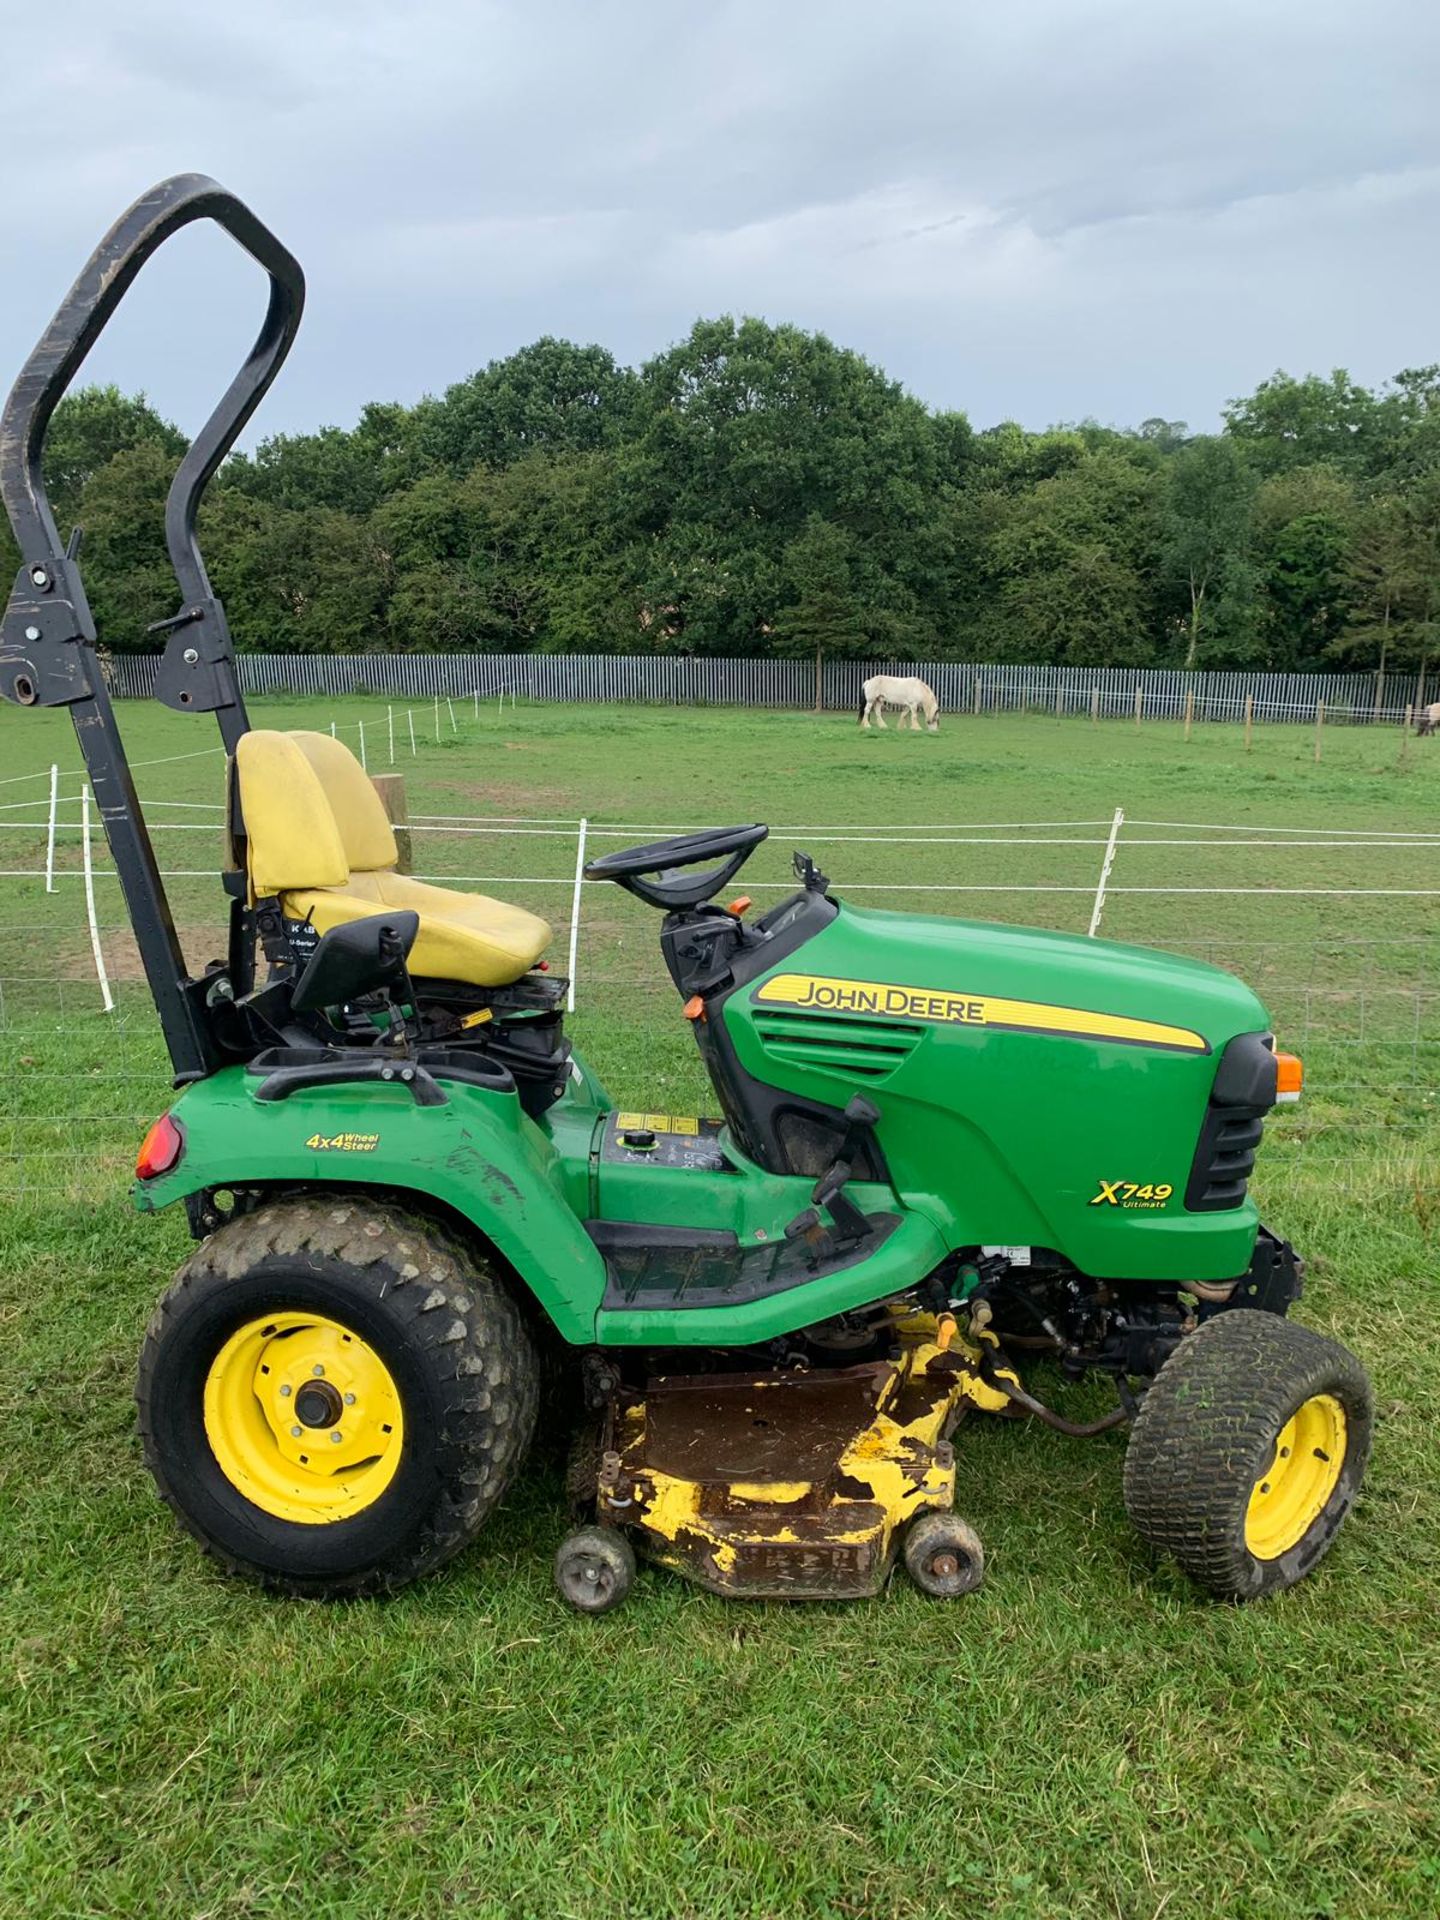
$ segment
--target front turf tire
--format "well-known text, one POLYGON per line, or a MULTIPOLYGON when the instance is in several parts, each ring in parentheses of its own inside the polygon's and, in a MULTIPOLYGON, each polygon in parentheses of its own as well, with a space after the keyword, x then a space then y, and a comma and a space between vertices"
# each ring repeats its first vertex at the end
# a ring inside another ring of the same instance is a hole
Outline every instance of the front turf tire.
POLYGON ((144 1457, 162 1497, 201 1546, 227 1569, 287 1595, 317 1598, 391 1591, 441 1566, 469 1543, 501 1496, 532 1438, 539 1392, 536 1356, 518 1308, 474 1250, 432 1222, 380 1197, 311 1194, 276 1201, 224 1225, 196 1250, 159 1304, 145 1335, 136 1390, 144 1457), (288 1434, 262 1395, 283 1369, 290 1342, 309 1342, 304 1359, 332 1354, 359 1362, 352 1376, 331 1364, 330 1377, 359 1391, 327 1408, 307 1384, 325 1365, 301 1365, 284 1405, 287 1415, 305 1397, 310 1425, 287 1459, 288 1434), (331 1463, 324 1444, 364 1412, 368 1389, 375 1402, 366 1447, 381 1464, 355 1467, 353 1510, 345 1510, 322 1475, 331 1463), (297 1465, 302 1443, 317 1466, 297 1465))
POLYGON ((1304 1577, 1329 1548, 1356 1496, 1370 1452, 1374 1418, 1371 1386, 1359 1359, 1338 1343, 1271 1313, 1240 1309, 1222 1312, 1181 1342, 1149 1388, 1134 1424, 1125 1460, 1123 1496, 1132 1522, 1149 1544, 1171 1555, 1198 1584, 1221 1598, 1243 1601, 1282 1590, 1304 1577))

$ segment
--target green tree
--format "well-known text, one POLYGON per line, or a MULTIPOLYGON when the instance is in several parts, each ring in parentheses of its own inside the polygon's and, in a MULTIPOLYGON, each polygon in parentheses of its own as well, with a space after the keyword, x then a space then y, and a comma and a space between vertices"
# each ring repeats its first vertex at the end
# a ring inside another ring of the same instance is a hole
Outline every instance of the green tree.
POLYGON ((1376 706, 1383 706, 1385 681, 1394 641, 1404 639, 1411 589, 1407 505, 1401 497, 1387 493, 1367 503, 1358 513, 1343 570, 1348 601, 1344 627, 1332 642, 1331 651, 1352 663, 1374 661, 1377 671, 1376 706))
POLYGON ((636 392, 636 376, 599 345, 582 346, 547 336, 450 387, 441 400, 426 400, 416 411, 418 443, 423 454, 462 474, 478 464, 501 468, 534 454, 588 453, 616 444, 628 429, 636 392))
POLYGON ((1254 504, 1255 552, 1263 649, 1260 664, 1279 669, 1312 669, 1320 666, 1343 630, 1349 612, 1345 570, 1357 509, 1355 491, 1347 476, 1332 464, 1322 463, 1276 474, 1258 487, 1254 504))
POLYGON ((293 509, 274 507, 231 491, 222 494, 202 531, 211 575, 223 600, 237 644, 259 651, 368 653, 385 650, 387 637, 384 619, 386 572, 371 529, 364 519, 329 508, 293 509))
POLYGON ((816 710, 820 709, 822 668, 825 655, 851 657, 866 651, 869 641, 866 618, 853 589, 854 564, 851 541, 841 528, 812 515, 798 536, 786 546, 782 563, 789 598, 774 621, 774 643, 780 653, 813 653, 816 675, 816 710))
POLYGON ((1143 421, 1137 431, 1137 437, 1166 454, 1175 452, 1185 445, 1189 437, 1187 422, 1181 421, 1169 421, 1161 417, 1150 417, 1143 421))
POLYGON ((1184 595, 1185 668, 1195 668, 1211 627, 1238 611, 1249 566, 1250 521, 1255 482, 1234 440, 1202 435, 1180 446, 1164 468, 1160 563, 1167 580, 1184 595))
POLYGON ((1118 446, 1107 446, 1083 457, 1012 500, 989 541, 986 564, 994 611, 986 636, 997 658, 1073 664, 1142 664, 1154 658, 1157 609, 1150 568, 1157 542, 1156 472, 1118 446))
POLYGON ((328 426, 310 434, 279 435, 263 441, 252 458, 236 454, 225 468, 225 483, 267 503, 298 510, 323 506, 356 515, 368 515, 395 490, 413 481, 423 466, 413 413, 393 403, 369 403, 363 408, 358 425, 349 431, 328 426))
POLYGON ((1418 667, 1420 684, 1417 699, 1422 705, 1434 685, 1427 680, 1436 658, 1437 625, 1440 621, 1440 469, 1421 475, 1404 494, 1402 523, 1404 600, 1407 618, 1395 657, 1418 667))
POLYGON ((1365 472, 1374 459, 1381 428, 1375 395, 1352 380, 1344 369, 1336 369, 1327 379, 1313 374, 1297 380, 1281 370, 1262 383, 1252 395, 1231 402, 1224 414, 1227 430, 1262 474, 1276 474, 1325 462, 1348 474, 1365 472))
POLYGON ((85 528, 84 569, 87 591, 101 644, 116 651, 137 650, 156 644, 146 629, 177 610, 178 588, 170 566, 163 531, 165 504, 176 462, 172 451, 157 439, 126 447, 88 475, 75 507, 85 528))
POLYGON ((933 534, 941 511, 943 475, 957 473, 966 459, 967 433, 952 418, 940 435, 923 407, 856 354, 839 349, 823 336, 759 321, 726 319, 698 322, 686 341, 645 365, 636 439, 621 455, 621 479, 636 542, 653 548, 645 575, 646 601, 674 608, 670 620, 687 649, 741 653, 761 644, 784 592, 784 552, 813 516, 842 529, 852 544, 856 577, 876 599, 876 612, 894 624, 918 626, 920 583, 935 583, 933 534))
POLYGON ((43 458, 44 477, 62 539, 81 515, 81 500, 90 481, 118 455, 142 448, 153 448, 168 458, 172 473, 188 444, 185 434, 153 410, 143 393, 128 397, 113 385, 92 385, 75 390, 60 402, 50 423, 43 458))

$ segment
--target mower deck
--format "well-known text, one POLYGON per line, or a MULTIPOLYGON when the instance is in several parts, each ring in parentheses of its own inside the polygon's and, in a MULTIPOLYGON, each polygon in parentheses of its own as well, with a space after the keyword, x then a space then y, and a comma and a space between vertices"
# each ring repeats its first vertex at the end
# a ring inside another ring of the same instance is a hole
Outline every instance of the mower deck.
POLYGON ((956 1471, 949 1435, 971 1407, 1008 1411, 1007 1397, 980 1377, 978 1353, 948 1346, 948 1329, 936 1334, 932 1322, 930 1336, 903 1350, 900 1358, 812 1371, 663 1376, 651 1379, 642 1393, 617 1388, 607 1409, 594 1508, 601 1524, 626 1529, 639 1553, 720 1594, 756 1598, 835 1599, 872 1597, 889 1577, 901 1531, 919 1514, 954 1506, 956 1471))

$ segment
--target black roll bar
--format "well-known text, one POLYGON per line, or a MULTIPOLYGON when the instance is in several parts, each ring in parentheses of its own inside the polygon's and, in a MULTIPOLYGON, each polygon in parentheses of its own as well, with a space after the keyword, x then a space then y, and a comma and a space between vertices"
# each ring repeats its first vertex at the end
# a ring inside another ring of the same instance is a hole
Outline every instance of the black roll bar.
POLYGON ((197 220, 212 219, 258 262, 269 276, 269 301, 263 324, 245 362, 180 463, 168 495, 165 520, 167 547, 183 600, 179 613, 154 627, 168 636, 155 687, 158 699, 179 711, 216 713, 224 746, 230 752, 248 726, 224 612, 210 585, 195 529, 202 492, 275 378, 295 338, 304 304, 304 277, 296 259, 241 201, 206 175, 182 174, 163 181, 136 200, 101 240, 20 372, 0 417, 0 494, 23 559, 0 629, 0 696, 25 706, 69 706, 175 1070, 180 1082, 208 1073, 221 1059, 202 991, 206 983, 190 981, 95 651, 96 631, 80 574, 77 546, 63 546, 44 483, 41 459, 52 414, 142 266, 173 233, 197 220))

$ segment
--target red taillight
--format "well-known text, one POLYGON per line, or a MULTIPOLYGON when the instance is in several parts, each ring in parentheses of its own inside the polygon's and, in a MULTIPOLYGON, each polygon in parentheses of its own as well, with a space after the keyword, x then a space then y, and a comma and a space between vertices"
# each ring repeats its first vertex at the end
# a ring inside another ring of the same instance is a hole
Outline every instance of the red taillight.
POLYGON ((155 1121, 145 1136, 137 1156, 136 1169, 137 1178, 147 1180, 169 1172, 178 1162, 184 1151, 184 1135, 177 1121, 167 1112, 155 1121))

